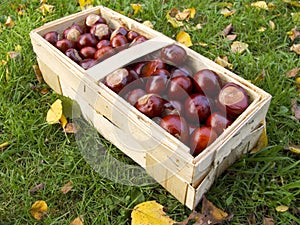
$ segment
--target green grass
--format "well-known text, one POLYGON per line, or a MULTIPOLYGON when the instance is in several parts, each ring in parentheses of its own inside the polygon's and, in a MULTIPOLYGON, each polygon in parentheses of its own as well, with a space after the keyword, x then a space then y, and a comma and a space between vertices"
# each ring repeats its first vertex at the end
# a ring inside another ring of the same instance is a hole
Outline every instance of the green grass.
MULTIPOLYGON (((85 224, 129 224, 131 209, 138 203, 153 199, 165 206, 165 210, 174 220, 181 221, 189 215, 190 211, 167 192, 157 184, 130 186, 114 182, 99 175, 83 158, 74 136, 70 135, 66 138, 59 125, 49 125, 44 121, 51 102, 61 97, 52 92, 42 94, 31 89, 32 84, 38 87, 46 87, 37 82, 32 66, 36 63, 29 36, 31 30, 40 26, 46 21, 50 21, 80 10, 75 1, 49 0, 48 3, 55 6, 55 11, 43 17, 37 10, 40 1, 14 0, 0 2, 0 20, 1 24, 0 43, 0 60, 6 60, 6 54, 18 45, 23 46, 20 60, 9 60, 6 65, 0 65, 0 144, 9 140, 10 146, 0 152, 0 224, 67 224, 79 215, 84 215, 85 224), (29 211, 31 206, 36 200, 45 200, 50 208, 48 216, 40 223, 32 218, 29 211), (61 187, 69 181, 73 181, 73 189, 65 195, 60 192, 61 187), (30 196, 29 190, 39 183, 45 183, 45 188, 30 196), (16 23, 12 29, 4 27, 7 16, 11 16, 16 23), (16 8, 20 3, 26 12, 25 16, 18 16, 16 8)), ((259 153, 244 156, 219 177, 206 195, 215 205, 234 215, 231 221, 225 224, 262 224, 263 217, 272 217, 277 224, 300 224, 300 183, 299 156, 283 149, 290 144, 300 145, 300 123, 292 118, 291 98, 299 98, 293 79, 285 77, 286 71, 300 66, 299 56, 289 50, 292 43, 285 32, 299 25, 292 22, 291 13, 298 12, 299 8, 290 6, 278 0, 272 1, 276 6, 275 10, 265 11, 249 7, 250 1, 245 0, 233 3, 236 13, 231 17, 225 18, 219 13, 221 1, 140 1, 143 5, 143 13, 138 15, 139 19, 152 21, 155 25, 155 29, 171 37, 179 31, 166 22, 165 15, 167 10, 175 7, 182 8, 195 7, 197 11, 197 20, 203 24, 203 30, 190 32, 193 43, 206 42, 208 47, 195 45, 191 48, 211 59, 221 55, 226 55, 234 66, 233 71, 246 79, 253 80, 264 70, 266 74, 264 79, 255 84, 271 94, 273 98, 267 116, 267 130, 270 144, 259 153), (249 43, 249 51, 242 54, 234 54, 230 52, 230 43, 216 35, 230 23, 234 24, 237 40, 249 43), (290 209, 282 214, 274 209, 280 205, 288 205, 290 209), (270 29, 268 23, 271 19, 276 25, 274 30, 270 29), (261 26, 267 27, 266 32, 256 32, 261 26)), ((104 1, 94 1, 124 13, 132 12, 130 5, 133 1, 104 1)), ((124 162, 134 164, 107 141, 99 138, 99 142, 106 146, 109 152, 124 162)), ((200 204, 196 210, 202 209, 200 204)), ((293 43, 300 43, 298 39, 293 43)))

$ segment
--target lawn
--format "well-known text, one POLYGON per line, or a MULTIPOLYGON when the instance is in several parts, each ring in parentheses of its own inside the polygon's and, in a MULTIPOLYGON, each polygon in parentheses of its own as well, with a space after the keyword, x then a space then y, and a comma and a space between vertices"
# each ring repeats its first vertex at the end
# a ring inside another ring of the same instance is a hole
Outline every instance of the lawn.
MULTIPOLYGON (((131 209, 137 204, 149 200, 155 200, 164 206, 167 214, 176 221, 183 221, 191 212, 158 184, 150 182, 145 185, 127 185, 123 182, 116 182, 103 176, 92 168, 83 157, 74 134, 65 134, 59 124, 53 125, 46 124, 46 115, 50 105, 57 99, 62 97, 51 91, 40 91, 48 89, 47 84, 39 84, 32 66, 37 64, 29 36, 30 31, 50 21, 80 11, 77 1, 48 0, 47 4, 54 5, 54 10, 43 15, 38 9, 41 1, 14 0, 0 2, 0 141, 0 145, 9 142, 8 146, 0 148, 0 225, 43 224, 68 224, 78 216, 82 215, 86 224, 130 224, 131 209), (31 205, 38 200, 44 200, 48 204, 49 212, 42 222, 36 221, 30 214, 31 205), (72 182, 72 189, 66 195, 60 191, 67 182, 72 182), (44 188, 31 195, 30 190, 39 184, 43 184, 44 188), (15 24, 6 24, 8 17, 13 20, 15 24), (15 58, 12 52, 20 52, 19 56, 15 58)), ((138 3, 133 1, 94 1, 94 5, 104 5, 140 21, 151 21, 155 29, 174 39, 181 28, 173 28, 166 18, 167 11, 175 7, 179 9, 194 7, 197 15, 190 23, 201 23, 202 29, 188 31, 194 44, 190 48, 213 60, 219 56, 227 56, 229 61, 233 66, 231 70, 271 94, 273 98, 266 119, 269 144, 258 153, 245 155, 234 164, 218 179, 205 196, 218 207, 233 215, 232 219, 224 224, 263 224, 264 218, 273 218, 275 225, 300 224, 300 182, 299 155, 288 150, 289 145, 300 145, 300 122, 294 116, 291 99, 296 99, 300 105, 299 93, 294 77, 286 76, 287 72, 300 66, 299 55, 290 49, 292 45, 300 43, 300 37, 292 41, 288 34, 294 28, 300 27, 299 7, 279 0, 269 1, 268 10, 250 6, 253 1, 243 0, 235 2, 230 0, 225 2, 233 2, 231 6, 222 1, 140 1, 143 11, 134 15, 130 3, 138 3), (218 34, 231 22, 238 41, 249 44, 247 50, 240 54, 231 52, 231 42, 218 34), (230 16, 225 16, 220 13, 226 6, 237 11, 230 16), (289 208, 281 213, 275 208, 283 205, 289 208)), ((133 163, 106 140, 98 138, 111 154, 125 162, 133 163)), ((201 211, 201 203, 195 210, 201 211)), ((151 179, 145 175, 146 182, 151 179)))

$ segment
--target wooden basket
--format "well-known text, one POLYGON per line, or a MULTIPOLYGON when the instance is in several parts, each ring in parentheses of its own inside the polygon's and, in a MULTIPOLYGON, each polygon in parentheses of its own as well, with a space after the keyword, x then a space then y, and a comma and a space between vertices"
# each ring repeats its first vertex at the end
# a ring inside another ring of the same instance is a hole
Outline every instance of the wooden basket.
POLYGON ((197 205, 203 195, 211 186, 216 178, 240 156, 255 147, 259 138, 265 130, 265 118, 271 99, 270 95, 247 81, 192 50, 183 46, 187 50, 189 66, 196 71, 206 68, 216 71, 224 82, 234 82, 246 89, 251 101, 249 107, 208 147, 196 157, 189 154, 189 148, 164 130, 157 124, 141 113, 122 98, 98 81, 115 70, 139 58, 176 42, 161 33, 154 30, 103 6, 99 6, 50 22, 30 32, 33 49, 37 56, 37 60, 45 81, 54 91, 75 100, 79 103, 84 117, 97 129, 100 134, 145 169, 148 173, 181 202, 191 209, 197 205), (86 16, 91 13, 97 13, 106 19, 112 28, 116 28, 121 25, 138 32, 150 40, 122 51, 86 71, 45 40, 42 36, 46 33, 54 30, 60 33, 66 28, 75 23, 82 24, 86 16))

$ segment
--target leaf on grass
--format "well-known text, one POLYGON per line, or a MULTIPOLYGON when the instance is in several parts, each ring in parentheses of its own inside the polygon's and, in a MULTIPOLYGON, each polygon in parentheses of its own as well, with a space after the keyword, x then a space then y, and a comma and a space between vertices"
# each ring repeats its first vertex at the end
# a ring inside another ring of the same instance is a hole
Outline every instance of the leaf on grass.
POLYGON ((162 225, 160 224, 168 225, 172 225, 176 222, 175 221, 168 217, 164 211, 163 210, 163 206, 158 203, 155 201, 146 201, 135 206, 131 214, 132 222, 131 220, 131 225, 162 225))
POLYGON ((52 5, 47 4, 43 3, 42 3, 39 8, 39 10, 42 14, 44 16, 48 13, 52 13, 54 9, 54 6, 52 5))
POLYGON ((218 64, 225 68, 232 69, 233 67, 233 65, 232 64, 228 62, 228 57, 226 56, 218 56, 214 61, 218 64))
POLYGON ((296 154, 300 154, 300 146, 296 145, 291 145, 285 148, 290 151, 291 151, 291 152, 296 154))
POLYGON ((300 55, 300 44, 294 44, 290 47, 290 51, 293 51, 299 55, 300 55))
POLYGON ((188 47, 192 46, 193 45, 191 39, 190 35, 184 31, 179 31, 179 32, 176 36, 176 41, 177 41, 182 44, 183 44, 188 47))
POLYGON ((270 20, 269 23, 270 28, 273 30, 275 29, 275 23, 274 22, 270 20))
POLYGON ((298 30, 296 29, 298 28, 293 28, 292 30, 287 32, 287 34, 291 40, 292 41, 293 41, 297 38, 300 37, 300 31, 298 30))
POLYGON ((83 10, 93 7, 94 0, 78 0, 79 5, 81 9, 82 10, 83 10))
POLYGON ((41 183, 37 185, 31 189, 30 189, 29 193, 31 194, 29 195, 35 195, 37 191, 42 190, 44 187, 45 186, 44 183, 41 183))
POLYGON ((251 152, 252 154, 255 153, 268 146, 268 138, 267 134, 266 127, 264 127, 262 133, 259 138, 255 147, 251 149, 251 152))
POLYGON ((61 189, 61 191, 63 194, 67 194, 71 189, 72 191, 73 186, 71 181, 70 181, 64 185, 61 189))
POLYGON ((34 219, 39 220, 40 220, 47 214, 48 208, 48 207, 45 201, 41 200, 37 201, 31 206, 30 212, 34 219))
POLYGON ((8 16, 6 21, 4 25, 5 27, 10 28, 14 27, 15 23, 13 19, 9 16, 8 16))
POLYGON ((258 1, 250 4, 252 5, 250 6, 260 9, 269 10, 269 8, 266 2, 264 1, 258 1))
POLYGON ((291 100, 292 106, 292 112, 294 113, 294 117, 299 120, 300 120, 300 105, 297 104, 297 99, 293 99, 291 100))
POLYGON ((195 16, 196 11, 195 8, 187 8, 189 9, 184 9, 182 12, 180 11, 179 10, 175 16, 176 20, 181 21, 185 20, 187 21, 191 18, 192 20, 195 16))
POLYGON ((154 26, 151 21, 147 20, 143 22, 143 26, 144 25, 152 29, 154 28, 154 26))
POLYGON ((276 211, 279 212, 286 212, 289 208, 289 207, 284 205, 280 205, 276 207, 276 211))
POLYGON ((10 145, 10 142, 4 142, 0 144, 0 151, 2 151, 10 145))
POLYGON ((68 122, 67 119, 63 113, 61 117, 59 120, 60 123, 63 129, 65 128, 68 122))
POLYGON ((171 16, 171 11, 168 11, 166 15, 166 18, 169 23, 171 23, 171 25, 175 28, 182 27, 184 25, 182 21, 178 21, 176 18, 171 16))
POLYGON ((297 91, 300 91, 300 77, 297 77, 295 81, 296 83, 296 85, 299 90, 297 91))
POLYGON ((263 32, 267 30, 267 28, 265 27, 259 27, 258 32, 263 32))
POLYGON ((289 70, 286 74, 286 76, 290 78, 296 77, 296 76, 300 70, 300 68, 295 68, 291 70, 289 70))
POLYGON ((40 69, 38 65, 34 65, 32 66, 34 70, 34 74, 35 73, 37 79, 40 84, 43 83, 44 79, 43 81, 43 77, 40 69))
POLYGON ((295 12, 297 13, 291 13, 292 19, 295 24, 298 25, 300 24, 300 12, 295 12))
POLYGON ((300 7, 300 2, 298 1, 297 1, 284 0, 282 1, 288 4, 293 6, 300 7))
POLYGON ((246 50, 248 49, 248 45, 249 44, 238 41, 234 41, 231 46, 231 51, 234 53, 242 53, 246 50))
POLYGON ((264 80, 265 76, 266 76, 265 69, 263 69, 261 73, 254 79, 252 83, 254 83, 254 84, 260 81, 264 80))
POLYGON ((83 225, 84 223, 83 217, 81 216, 80 216, 76 218, 69 224, 72 225, 83 225))
POLYGON ((229 17, 233 15, 234 13, 235 15, 236 10, 234 9, 223 8, 223 10, 222 8, 220 12, 223 16, 228 17, 229 17))
POLYGON ((225 27, 220 33, 220 35, 222 35, 226 37, 227 36, 233 32, 234 28, 232 23, 231 23, 225 27))
POLYGON ((142 5, 140 4, 130 4, 130 5, 134 11, 134 15, 133 13, 134 16, 141 12, 142 13, 143 12, 142 5))
POLYGON ((50 108, 47 113, 46 120, 48 124, 52 124, 59 123, 60 119, 62 116, 62 101, 59 99, 57 99, 50 107, 50 108))
POLYGON ((64 132, 67 133, 72 134, 76 134, 78 132, 78 128, 76 124, 72 123, 68 123, 64 129, 64 132))
POLYGON ((263 225, 275 225, 274 220, 273 218, 264 218, 263 221, 263 225))

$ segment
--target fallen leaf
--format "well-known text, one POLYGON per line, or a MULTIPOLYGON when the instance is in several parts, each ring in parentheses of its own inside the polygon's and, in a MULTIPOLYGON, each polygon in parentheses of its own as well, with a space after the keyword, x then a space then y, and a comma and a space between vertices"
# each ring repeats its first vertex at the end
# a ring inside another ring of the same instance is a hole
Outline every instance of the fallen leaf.
POLYGON ((266 127, 264 127, 261 135, 259 138, 255 147, 251 149, 251 152, 252 154, 255 153, 268 146, 268 138, 267 134, 266 127))
POLYGON ((135 206, 131 214, 132 222, 131 220, 131 225, 162 225, 160 224, 167 225, 172 225, 176 222, 175 221, 168 217, 164 211, 163 210, 163 206, 159 204, 155 201, 148 201, 139 204, 135 206))
POLYGON ((24 9, 24 5, 20 4, 19 4, 17 8, 18 15, 21 16, 25 15, 26 13, 24 9))
POLYGON ((222 8, 220 12, 223 16, 228 17, 229 17, 233 15, 234 13, 235 15, 236 10, 234 9, 223 8, 223 10, 222 8))
POLYGON ((47 214, 48 208, 48 207, 45 201, 41 200, 37 201, 31 206, 30 212, 34 219, 39 220, 40 220, 47 214))
POLYGON ((291 70, 289 70, 286 74, 286 76, 290 78, 296 77, 296 76, 300 70, 300 68, 295 68, 291 70))
POLYGON ((39 10, 42 14, 44 16, 48 13, 52 13, 54 9, 54 6, 52 5, 46 4, 44 3, 40 5, 39 10))
POLYGON ((248 49, 248 45, 249 44, 238 41, 234 41, 231 46, 231 51, 234 53, 242 53, 246 50, 248 49))
POLYGON ((37 79, 40 84, 44 82, 42 74, 40 69, 38 65, 34 65, 32 66, 33 68, 37 79))
POLYGON ((73 186, 71 181, 70 181, 64 185, 61 189, 61 191, 63 194, 67 194, 71 189, 72 191, 73 186))
POLYGON ((143 22, 143 26, 144 25, 152 29, 154 28, 154 26, 151 21, 147 20, 143 22))
POLYGON ((179 21, 175 18, 171 16, 171 11, 168 11, 166 15, 166 18, 169 23, 171 23, 171 25, 175 28, 176 28, 184 26, 183 22, 181 21, 179 21))
POLYGON ((83 220, 82 216, 76 218, 69 224, 72 225, 83 225, 84 224, 84 220, 83 220))
POLYGON ((300 32, 297 28, 293 28, 292 30, 287 32, 287 34, 290 38, 292 42, 293 41, 300 36, 300 32))
POLYGON ((282 1, 288 4, 293 6, 300 7, 300 2, 298 1, 297 1, 284 0, 282 1))
POLYGON ((5 142, 1 144, 0 145, 0 151, 2 151, 10 145, 10 142, 5 142))
POLYGON ((232 69, 233 67, 233 65, 232 64, 228 62, 228 57, 226 56, 218 56, 214 61, 218 64, 225 68, 232 69))
POLYGON ((212 221, 216 222, 214 223, 219 223, 223 221, 224 219, 228 217, 228 214, 222 210, 216 207, 213 203, 206 199, 206 198, 204 195, 202 202, 202 213, 211 217, 212 221))
POLYGON ((229 34, 231 35, 227 35, 226 38, 228 41, 234 41, 236 39, 237 35, 235 34, 229 34))
POLYGON ((292 99, 291 101, 292 105, 292 112, 294 113, 294 117, 299 120, 300 120, 300 105, 297 104, 297 100, 296 99, 292 99))
POLYGON ((260 27, 258 30, 258 32, 262 32, 266 31, 267 28, 265 27, 260 27))
POLYGON ((68 123, 64 129, 65 134, 66 133, 75 134, 78 132, 78 128, 76 124, 72 123, 68 123))
POLYGON ((273 218, 264 218, 263 221, 263 225, 275 225, 274 220, 273 218))
POLYGON ((175 19, 179 21, 187 20, 189 18, 190 12, 189 11, 185 11, 181 12, 180 11, 175 15, 175 19))
POLYGON ((270 28, 273 30, 275 29, 275 23, 274 22, 270 20, 269 23, 270 28))
POLYGON ((296 53, 300 55, 300 44, 294 44, 290 47, 290 51, 294 51, 296 53))
POLYGON ((188 47, 192 46, 193 45, 189 34, 183 31, 179 31, 179 32, 176 36, 176 41, 177 41, 182 44, 183 44, 188 47))
POLYGON ((15 23, 11 17, 9 16, 8 16, 6 21, 4 25, 5 27, 10 28, 14 27, 15 23))
POLYGON ((46 120, 48 124, 52 124, 59 123, 59 121, 62 116, 62 101, 59 99, 57 99, 50 107, 50 108, 47 113, 46 120))
POLYGON ((93 7, 94 0, 78 0, 79 5, 81 9, 82 10, 83 10, 93 7))
POLYGON ((232 23, 231 23, 225 27, 220 33, 220 35, 222 35, 226 37, 227 36, 233 32, 234 28, 232 23))
POLYGON ((300 24, 300 12, 295 12, 297 13, 291 13, 292 19, 295 24, 298 25, 300 24))
POLYGON ((260 81, 264 80, 265 76, 266 76, 265 69, 263 69, 261 73, 251 82, 254 83, 254 84, 260 81))
POLYGON ((269 8, 266 2, 264 1, 258 1, 250 4, 252 5, 250 6, 260 9, 269 10, 269 8))
POLYGON ((59 120, 60 123, 63 129, 65 128, 68 122, 67 119, 64 114, 62 114, 60 119, 59 120))
POLYGON ((283 205, 279 205, 281 206, 277 206, 276 209, 277 212, 286 212, 289 208, 290 207, 283 205))
POLYGON ((300 154, 300 146, 296 145, 291 145, 286 148, 293 153, 298 154, 300 154))
POLYGON ((31 189, 30 189, 29 193, 31 194, 29 195, 33 195, 37 193, 36 192, 43 189, 45 185, 43 184, 45 183, 41 183, 35 186, 31 189))
POLYGON ((297 77, 295 81, 297 88, 300 89, 300 77, 297 77))
POLYGON ((141 12, 143 12, 142 5, 140 4, 130 4, 133 10, 134 10, 134 15, 133 13, 134 16, 141 12))
POLYGON ((40 91, 39 92, 44 95, 50 92, 51 91, 47 88, 42 88, 38 90, 40 91))
POLYGON ((0 65, 4 66, 7 65, 7 61, 5 60, 1 60, 0 63, 0 65))
POLYGON ((10 59, 15 60, 19 60, 20 59, 21 53, 18 51, 9 51, 11 52, 7 52, 7 54, 9 58, 10 59))

